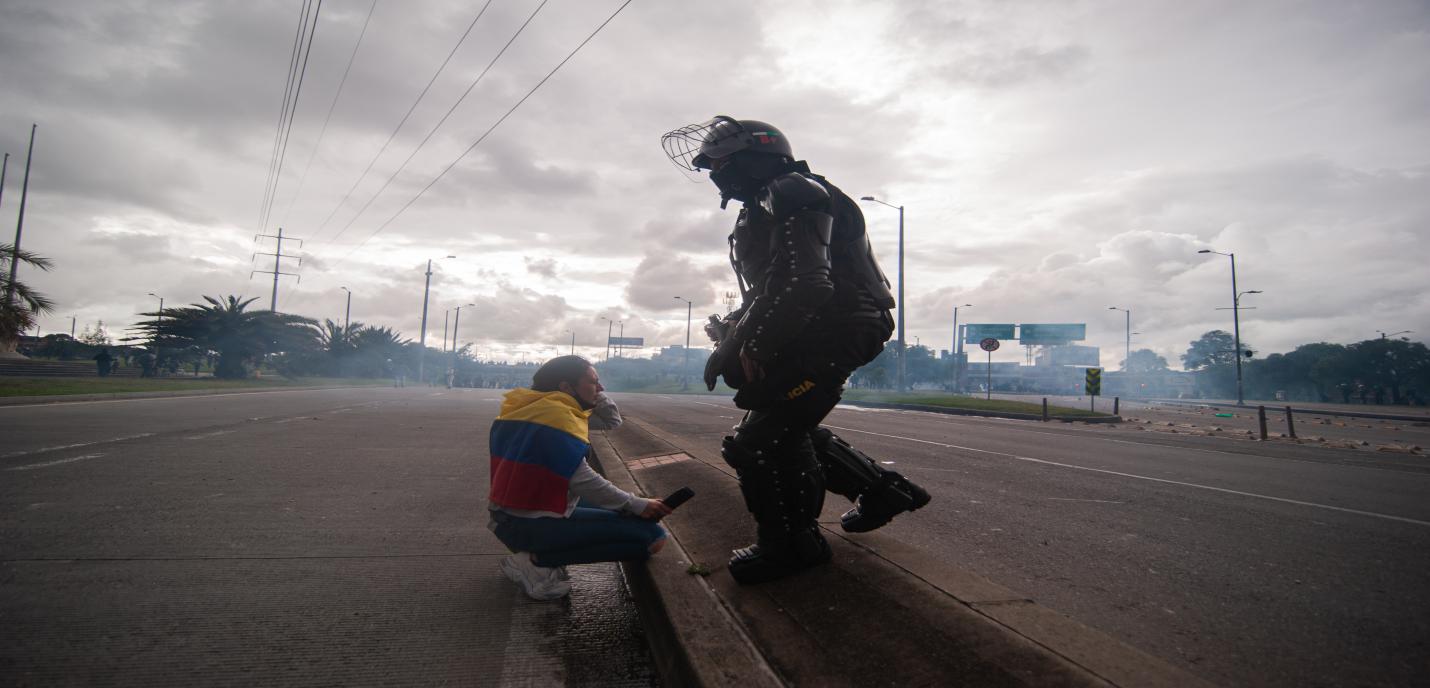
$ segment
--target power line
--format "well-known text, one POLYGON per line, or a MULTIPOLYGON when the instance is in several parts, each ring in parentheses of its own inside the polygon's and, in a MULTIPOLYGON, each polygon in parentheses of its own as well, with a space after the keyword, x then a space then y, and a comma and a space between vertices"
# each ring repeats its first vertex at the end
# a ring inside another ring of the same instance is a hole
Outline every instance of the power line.
POLYGON ((280 223, 285 222, 293 206, 300 195, 309 172, 319 150, 336 105, 339 100, 353 64, 358 53, 378 0, 372 0, 369 10, 339 84, 330 106, 299 183, 280 223))
POLYGON ((316 32, 317 21, 321 10, 322 0, 317 0, 307 38, 307 44, 295 87, 293 91, 292 105, 288 110, 288 120, 273 177, 272 189, 269 193, 267 205, 262 224, 266 227, 281 179, 281 175, 286 156, 286 151, 291 135, 292 126, 294 121, 308 62, 316 32))
POLYGON ((492 59, 442 117, 429 131, 404 161, 333 238, 337 238, 353 225, 391 183, 406 167, 437 131, 461 104, 507 50, 524 31, 549 0, 543 0, 497 54, 492 59))
POLYGON ((451 50, 444 61, 437 69, 377 153, 368 164, 363 172, 320 225, 314 234, 321 233, 328 224, 345 203, 371 170, 376 162, 387 149, 393 140, 428 92, 490 5, 492 0, 488 1, 469 25, 464 33, 451 50))
POLYGON ((529 91, 464 151, 391 217, 381 225, 360 244, 342 258, 345 259, 374 236, 382 231, 411 206, 457 164, 481 143, 501 124, 523 104, 562 67, 569 61, 602 30, 622 12, 633 0, 627 0, 618 8, 529 91))
POLYGON ((272 180, 284 123, 286 118, 297 65, 297 61, 309 11, 309 0, 305 0, 300 10, 300 17, 293 44, 290 54, 290 60, 287 79, 280 109, 280 115, 275 130, 275 137, 270 155, 270 161, 264 186, 264 194, 260 204, 258 219, 258 231, 263 231, 268 203, 268 190, 272 184, 272 180))

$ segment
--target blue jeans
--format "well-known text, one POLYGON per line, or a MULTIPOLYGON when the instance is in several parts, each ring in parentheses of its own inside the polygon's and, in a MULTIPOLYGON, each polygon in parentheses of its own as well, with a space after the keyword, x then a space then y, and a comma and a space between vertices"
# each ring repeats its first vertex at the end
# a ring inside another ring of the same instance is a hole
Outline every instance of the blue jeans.
POLYGON ((544 517, 525 518, 494 511, 492 515, 497 524, 494 532, 497 538, 512 551, 533 553, 537 565, 547 567, 614 561, 642 561, 649 558, 651 545, 667 536, 664 529, 654 521, 603 509, 578 506, 570 516, 565 518, 544 517))

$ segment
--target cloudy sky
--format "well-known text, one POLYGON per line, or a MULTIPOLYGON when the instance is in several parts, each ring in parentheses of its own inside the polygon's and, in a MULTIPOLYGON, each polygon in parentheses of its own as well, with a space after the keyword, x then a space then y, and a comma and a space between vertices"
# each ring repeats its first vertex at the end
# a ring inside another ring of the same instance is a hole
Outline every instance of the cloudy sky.
MULTIPOLYGON (((948 349, 954 305, 962 322, 1087 323, 1088 341, 1114 369, 1123 357, 1124 307, 1132 311, 1133 348, 1151 348, 1173 362, 1201 332, 1231 328, 1229 260, 1198 249, 1236 253, 1238 288, 1265 292, 1244 297, 1243 338, 1264 355, 1316 340, 1347 343, 1401 330, 1430 334, 1430 9, 1419 0, 1207 2, 705 2, 634 0, 515 111, 511 109, 622 4, 622 0, 323 0, 277 184, 264 224, 266 191, 302 2, 147 2, 143 0, 0 0, 0 149, 11 154, 0 210, 0 235, 12 236, 31 123, 39 123, 22 244, 56 261, 54 272, 20 274, 59 303, 45 333, 102 320, 117 333, 157 306, 151 291, 173 306, 231 293, 269 299, 272 263, 255 237, 282 228, 302 266, 285 263, 278 304, 282 311, 341 320, 348 286, 354 319, 418 335, 425 266, 434 260, 427 341, 438 347, 446 311, 464 303, 461 338, 486 356, 539 358, 565 349, 574 331, 579 350, 600 353, 609 317, 651 345, 684 343, 686 297, 696 316, 725 310, 722 294, 734 288, 725 253, 734 208, 721 212, 713 185, 684 177, 660 151, 660 133, 719 114, 769 121, 787 133, 797 155, 852 196, 872 195, 906 208, 905 279, 908 341, 948 349)), ((865 203, 871 235, 887 272, 896 274, 897 211, 865 203)), ((1022 350, 1008 346, 994 360, 1019 360, 1022 350)))

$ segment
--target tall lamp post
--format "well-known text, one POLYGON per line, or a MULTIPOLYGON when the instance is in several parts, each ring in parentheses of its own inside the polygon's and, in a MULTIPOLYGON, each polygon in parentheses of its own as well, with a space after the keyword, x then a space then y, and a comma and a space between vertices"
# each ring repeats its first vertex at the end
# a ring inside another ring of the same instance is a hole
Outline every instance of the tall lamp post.
POLYGON ((569 350, 570 355, 574 355, 574 346, 576 334, 575 334, 574 330, 565 330, 565 332, 571 334, 570 351, 569 350))
POLYGON ((897 330, 898 335, 897 352, 898 356, 897 365, 897 387, 900 392, 905 391, 905 341, 904 314, 905 310, 904 293, 904 205, 896 206, 871 196, 862 196, 861 200, 875 202, 888 207, 897 209, 899 213, 899 230, 898 241, 897 330))
MULTIPOLYGON (((1243 293, 1237 291, 1235 263, 1235 253, 1224 253, 1208 249, 1198 250, 1198 254, 1215 254, 1229 257, 1231 262, 1231 278, 1233 295, 1234 341, 1236 368, 1236 378, 1237 402, 1238 406, 1244 405, 1242 362, 1243 353, 1239 337, 1239 299, 1243 293)), ((1248 291, 1247 293, 1262 293, 1259 291, 1248 291)))
POLYGON ((612 328, 614 324, 613 320, 604 316, 600 318, 608 322, 608 336, 605 351, 605 361, 609 361, 610 356, 611 338, 612 328))
POLYGON ((164 298, 150 291, 147 295, 156 297, 159 301, 159 308, 158 315, 156 319, 156 324, 154 340, 151 344, 156 344, 159 334, 159 330, 162 324, 162 312, 164 308, 164 298))
POLYGON ((1122 367, 1122 372, 1126 372, 1130 361, 1130 339, 1131 335, 1130 324, 1130 309, 1126 309, 1115 307, 1109 307, 1109 310, 1115 310, 1124 312, 1126 316, 1126 330, 1125 356, 1122 367))
POLYGON ((460 312, 463 307, 472 307, 476 305, 475 303, 467 303, 469 304, 459 305, 455 310, 455 316, 453 320, 452 335, 452 366, 455 370, 458 348, 457 344, 458 338, 458 328, 460 320, 460 312))
POLYGON ((352 291, 344 286, 339 288, 347 293, 345 310, 344 325, 344 333, 346 337, 350 322, 351 301, 352 297, 352 291))
MULTIPOLYGON (((428 304, 432 271, 431 269, 433 260, 429 258, 425 274, 427 278, 425 282, 419 343, 419 367, 418 376, 419 384, 425 382, 425 332, 427 324, 428 304)), ((456 258, 455 254, 444 257, 448 259, 456 258)))
POLYGON ((961 388, 962 366, 962 338, 959 333, 958 322, 958 308, 971 307, 973 305, 968 303, 953 307, 953 346, 950 348, 954 358, 954 370, 953 391, 958 392, 961 388))
POLYGON ((691 332, 691 320, 693 305, 692 301, 675 295, 676 300, 687 302, 687 333, 684 350, 684 358, 682 368, 682 390, 688 389, 688 370, 689 352, 691 332))

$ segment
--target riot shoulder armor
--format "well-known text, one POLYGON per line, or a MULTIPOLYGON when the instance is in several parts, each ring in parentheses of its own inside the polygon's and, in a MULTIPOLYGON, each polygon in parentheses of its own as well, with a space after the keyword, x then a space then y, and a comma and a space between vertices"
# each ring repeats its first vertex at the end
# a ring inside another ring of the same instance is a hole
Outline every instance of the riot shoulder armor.
POLYGON ((768 214, 781 221, 786 220, 803 210, 827 210, 831 198, 829 192, 819 183, 797 172, 790 172, 774 178, 757 193, 757 202, 768 214))

